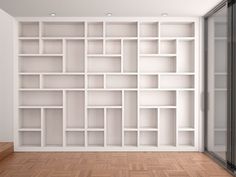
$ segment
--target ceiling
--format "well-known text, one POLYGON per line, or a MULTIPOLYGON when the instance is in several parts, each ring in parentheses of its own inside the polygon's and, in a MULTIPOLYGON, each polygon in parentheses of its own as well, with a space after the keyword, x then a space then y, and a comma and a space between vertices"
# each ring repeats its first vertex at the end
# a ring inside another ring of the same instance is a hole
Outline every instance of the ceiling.
POLYGON ((171 16, 202 16, 210 10, 222 0, 0 0, 0 9, 2 9, 11 15, 17 17, 22 16, 49 16, 49 14, 54 12, 58 16, 105 16, 106 13, 112 13, 113 16, 160 16, 161 13, 167 13, 171 16))

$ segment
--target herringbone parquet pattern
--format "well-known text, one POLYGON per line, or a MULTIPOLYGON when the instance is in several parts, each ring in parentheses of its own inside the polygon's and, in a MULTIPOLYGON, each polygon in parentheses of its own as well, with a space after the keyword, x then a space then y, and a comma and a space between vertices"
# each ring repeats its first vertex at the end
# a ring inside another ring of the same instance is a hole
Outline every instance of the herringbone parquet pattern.
POLYGON ((230 177, 231 175, 213 161, 203 153, 157 153, 147 152, 137 153, 139 152, 131 153, 104 153, 101 152, 97 153, 15 153, 0 161, 0 177, 230 177))

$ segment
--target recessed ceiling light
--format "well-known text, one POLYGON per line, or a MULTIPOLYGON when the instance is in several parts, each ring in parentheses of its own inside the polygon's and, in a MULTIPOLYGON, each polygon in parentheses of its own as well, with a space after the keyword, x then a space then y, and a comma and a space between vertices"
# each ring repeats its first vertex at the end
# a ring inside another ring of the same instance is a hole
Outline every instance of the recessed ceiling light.
POLYGON ((106 16, 111 17, 112 15, 112 13, 106 13, 106 16))
POLYGON ((56 17, 56 13, 50 13, 50 16, 54 17, 55 15, 56 17))
POLYGON ((162 18, 163 17, 167 17, 168 15, 168 13, 161 13, 162 18))

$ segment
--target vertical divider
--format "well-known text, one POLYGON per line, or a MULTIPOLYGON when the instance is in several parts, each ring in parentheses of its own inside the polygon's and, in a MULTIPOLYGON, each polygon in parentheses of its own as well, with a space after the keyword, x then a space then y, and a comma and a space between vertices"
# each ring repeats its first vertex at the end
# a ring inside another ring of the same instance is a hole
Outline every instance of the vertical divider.
POLYGON ((160 54, 160 48, 161 38, 160 34, 161 28, 160 20, 157 24, 158 28, 158 54, 160 54))
POLYGON ((161 81, 160 83, 161 76, 160 78, 160 76, 162 75, 158 74, 157 75, 157 80, 158 78, 157 82, 158 86, 157 84, 158 89, 162 88, 160 86, 161 81))
POLYGON ((179 72, 178 65, 179 65, 178 58, 179 58, 178 51, 179 40, 177 38, 176 41, 176 72, 178 73, 179 72))
POLYGON ((140 34, 139 35, 140 31, 140 23, 141 22, 137 21, 137 79, 138 77, 137 84, 137 131, 138 129, 137 134, 137 147, 139 147, 140 143, 139 144, 140 134, 140 128, 139 121, 140 123, 139 118, 140 111, 139 104, 140 106, 139 101, 139 96, 140 88, 139 90, 140 84, 139 85, 140 78, 139 63, 139 55, 140 51, 139 53, 140 43, 140 36, 139 38, 140 34))
POLYGON ((125 117, 124 116, 124 105, 125 107, 124 102, 124 90, 122 90, 122 147, 124 147, 124 131, 125 133, 124 121, 125 117))
POLYGON ((44 147, 45 145, 45 137, 44 139, 45 135, 44 137, 45 131, 45 124, 44 126, 45 122, 44 118, 45 120, 44 114, 44 110, 42 107, 40 111, 41 115, 40 114, 41 118, 41 147, 44 147))
POLYGON ((42 89, 43 89, 43 75, 41 73, 39 76, 39 88, 42 89))
POLYGON ((43 29, 42 25, 43 25, 42 21, 39 21, 39 54, 42 54, 43 52, 43 47, 42 34, 42 29, 43 29))
POLYGON ((66 145, 66 110, 67 112, 66 107, 66 90, 63 90, 63 112, 62 110, 63 114, 63 147, 67 146, 66 145))
POLYGON ((124 41, 125 40, 121 39, 121 72, 122 74, 124 70, 124 66, 122 65, 124 65, 124 61, 122 60, 124 60, 123 51, 123 45, 124 41))
POLYGON ((85 21, 84 24, 84 30, 85 34, 84 35, 85 37, 84 46, 85 44, 84 49, 85 50, 84 54, 85 52, 84 61, 85 59, 84 64, 85 80, 85 85, 84 100, 85 98, 84 102, 85 106, 84 107, 85 110, 84 111, 85 115, 84 120, 84 129, 85 147, 89 146, 88 145, 88 133, 87 128, 88 130, 87 121, 87 112, 88 107, 87 102, 88 86, 87 82, 88 84, 87 68, 87 38, 88 40, 87 35, 87 21, 85 21))
POLYGON ((157 127, 158 131, 157 129, 157 145, 159 148, 160 142, 159 144, 160 140, 159 142, 160 138, 160 110, 161 109, 157 108, 157 125, 158 123, 157 127))
POLYGON ((104 108, 104 147, 108 146, 107 145, 107 135, 106 137, 107 131, 107 108, 104 108))
POLYGON ((104 74, 103 77, 104 75, 103 82, 103 88, 106 89, 106 76, 108 75, 104 74))
POLYGON ((178 142, 178 133, 179 135, 178 126, 178 103, 179 93, 176 89, 176 121, 175 119, 176 125, 176 146, 177 148, 179 143, 178 142))
POLYGON ((63 52, 63 56, 62 61, 63 59, 62 63, 63 67, 62 65, 63 71, 63 73, 66 72, 66 39, 63 39, 62 44, 63 42, 62 46, 63 44, 63 50, 62 48, 63 52))

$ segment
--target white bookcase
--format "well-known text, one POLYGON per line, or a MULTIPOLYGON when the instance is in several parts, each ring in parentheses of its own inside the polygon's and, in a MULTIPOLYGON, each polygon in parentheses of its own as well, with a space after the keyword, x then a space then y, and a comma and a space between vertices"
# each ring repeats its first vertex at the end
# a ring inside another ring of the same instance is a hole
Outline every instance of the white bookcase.
POLYGON ((18 66, 16 74, 18 84, 16 100, 18 104, 16 110, 15 151, 103 151, 161 151, 165 150, 182 151, 198 151, 198 118, 199 60, 199 20, 195 18, 99 18, 78 19, 41 18, 21 18, 18 24, 18 56, 16 61, 18 66))

